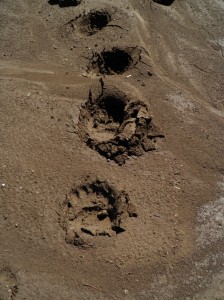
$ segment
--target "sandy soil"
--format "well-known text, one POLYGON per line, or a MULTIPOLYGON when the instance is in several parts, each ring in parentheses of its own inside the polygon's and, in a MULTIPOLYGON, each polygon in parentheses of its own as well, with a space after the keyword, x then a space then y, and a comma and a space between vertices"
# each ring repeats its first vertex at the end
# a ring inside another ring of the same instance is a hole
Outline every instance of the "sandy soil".
POLYGON ((0 207, 0 299, 169 299, 224 299, 224 257, 223 253, 224 229, 224 160, 223 156, 224 76, 224 0, 174 0, 170 6, 148 0, 110 1, 83 0, 64 7, 65 2, 51 4, 46 0, 0 0, 0 207))

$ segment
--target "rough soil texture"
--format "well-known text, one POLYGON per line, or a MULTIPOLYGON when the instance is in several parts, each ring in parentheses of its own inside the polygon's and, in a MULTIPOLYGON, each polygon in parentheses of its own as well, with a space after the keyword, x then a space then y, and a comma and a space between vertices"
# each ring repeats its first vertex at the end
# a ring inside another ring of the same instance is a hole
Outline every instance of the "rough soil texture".
POLYGON ((112 86, 106 86, 102 79, 100 82, 100 89, 94 91, 91 89, 89 93, 89 98, 80 111, 78 127, 79 127, 78 131, 81 138, 88 146, 98 152, 109 160, 113 160, 120 165, 124 164, 126 160, 133 156, 142 156, 146 151, 155 150, 155 143, 157 138, 164 136, 155 126, 152 122, 152 118, 149 112, 147 105, 133 96, 128 96, 118 89, 112 86))
POLYGON ((224 299, 224 254, 224 160, 223 156, 224 140, 224 84, 224 0, 183 0, 165 1, 135 0, 93 1, 0 0, 0 9, 0 229, 0 299, 108 299, 197 300, 224 299))
POLYGON ((18 291, 16 276, 12 273, 10 269, 5 268, 5 269, 0 270, 0 299, 15 299, 15 297, 18 291))
POLYGON ((129 217, 137 217, 137 213, 135 211, 133 206, 130 202, 128 195, 123 191, 118 191, 113 187, 108 184, 108 182, 100 181, 99 179, 93 180, 89 179, 80 186, 72 189, 72 190, 66 198, 62 209, 61 224, 66 233, 66 242, 78 246, 84 247, 93 246, 94 239, 89 237, 104 236, 111 237, 116 234, 123 233, 126 229, 126 219, 129 217))

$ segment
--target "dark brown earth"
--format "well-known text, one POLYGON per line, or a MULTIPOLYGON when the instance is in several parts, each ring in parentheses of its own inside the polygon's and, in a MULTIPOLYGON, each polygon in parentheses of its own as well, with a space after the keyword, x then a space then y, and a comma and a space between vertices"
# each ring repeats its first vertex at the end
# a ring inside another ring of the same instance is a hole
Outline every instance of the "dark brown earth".
POLYGON ((224 4, 223 0, 127 1, 56 1, 0 0, 0 232, 0 299, 169 299, 224 299, 224 258, 223 254, 224 228, 224 138, 223 134, 224 100, 224 49, 224 4))

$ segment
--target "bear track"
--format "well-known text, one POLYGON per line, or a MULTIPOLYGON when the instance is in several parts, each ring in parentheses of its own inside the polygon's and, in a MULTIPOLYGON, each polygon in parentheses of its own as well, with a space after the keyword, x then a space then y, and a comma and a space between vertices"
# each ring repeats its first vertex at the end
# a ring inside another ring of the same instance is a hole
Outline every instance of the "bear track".
POLYGON ((152 121, 147 105, 141 101, 129 99, 123 92, 114 87, 105 88, 102 80, 101 79, 102 93, 98 96, 94 97, 90 89, 88 100, 81 109, 79 117, 78 132, 80 137, 86 144, 88 146, 103 156, 110 160, 114 160, 118 165, 123 165, 130 156, 140 156, 148 151, 155 150, 155 143, 157 139, 164 137, 164 134, 159 131, 152 121))
POLYGON ((123 232, 126 230, 126 222, 128 217, 137 217, 135 210, 129 199, 128 194, 123 191, 118 191, 106 181, 103 181, 98 179, 92 180, 91 178, 87 178, 83 184, 74 187, 67 196, 62 206, 62 212, 60 220, 60 224, 66 233, 66 242, 76 246, 87 247, 91 246, 96 236, 105 236, 110 237, 123 232))

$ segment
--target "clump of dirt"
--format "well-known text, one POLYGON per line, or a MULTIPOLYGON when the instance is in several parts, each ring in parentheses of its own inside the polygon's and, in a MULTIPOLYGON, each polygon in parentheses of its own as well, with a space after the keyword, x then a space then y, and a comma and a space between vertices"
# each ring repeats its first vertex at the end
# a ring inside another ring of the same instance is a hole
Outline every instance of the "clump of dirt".
POLYGON ((129 156, 142 156, 146 151, 155 150, 155 142, 158 137, 164 137, 163 133, 161 133, 153 123, 147 105, 141 101, 129 99, 123 92, 114 87, 105 88, 102 79, 101 81, 102 91, 100 95, 94 98, 90 89, 89 99, 81 109, 79 119, 79 134, 81 138, 88 146, 107 158, 108 159, 113 160, 120 165, 123 165, 129 156))
POLYGON ((81 3, 81 0, 49 0, 48 3, 52 5, 57 5, 57 4, 61 7, 77 6, 78 5, 81 3))
POLYGON ((104 10, 100 11, 91 11, 87 14, 82 17, 82 20, 80 25, 81 27, 81 31, 86 34, 88 35, 92 35, 103 29, 105 27, 106 27, 111 20, 111 16, 110 16, 109 12, 103 11, 104 10))
POLYGON ((98 53, 94 53, 92 59, 91 57, 89 69, 93 69, 96 73, 103 74, 111 75, 116 74, 122 74, 134 65, 134 60, 132 56, 131 52, 129 49, 125 49, 113 47, 111 50, 103 50, 102 52, 98 53))
POLYGON ((169 6, 175 1, 173 0, 154 0, 152 1, 162 5, 169 6))
POLYGON ((17 281, 16 277, 9 268, 5 268, 1 270, 0 271, 0 299, 14 299, 18 291, 17 281))
POLYGON ((78 246, 91 246, 95 237, 100 236, 106 236, 110 237, 123 232, 126 230, 126 222, 128 217, 138 217, 133 206, 130 202, 128 195, 123 191, 118 191, 106 181, 102 181, 98 179, 94 180, 87 178, 85 182, 79 186, 75 186, 67 196, 62 207, 62 215, 60 219, 60 223, 66 233, 66 242, 78 246))

